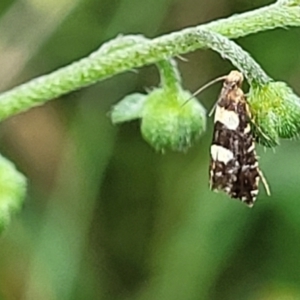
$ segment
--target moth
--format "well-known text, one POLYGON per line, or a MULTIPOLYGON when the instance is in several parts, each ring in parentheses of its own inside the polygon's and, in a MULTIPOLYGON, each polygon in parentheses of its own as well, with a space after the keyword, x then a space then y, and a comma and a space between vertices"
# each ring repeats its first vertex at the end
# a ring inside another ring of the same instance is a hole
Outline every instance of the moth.
POLYGON ((271 194, 267 183, 258 165, 258 158, 255 151, 255 140, 251 128, 251 112, 244 93, 241 88, 242 83, 244 79, 242 74, 237 71, 231 71, 229 75, 225 76, 222 90, 215 106, 214 125, 212 143, 210 149, 211 160, 209 173, 210 177, 210 189, 223 191, 231 197, 239 199, 251 208, 253 206, 259 191, 259 182, 261 179, 269 196, 271 194))

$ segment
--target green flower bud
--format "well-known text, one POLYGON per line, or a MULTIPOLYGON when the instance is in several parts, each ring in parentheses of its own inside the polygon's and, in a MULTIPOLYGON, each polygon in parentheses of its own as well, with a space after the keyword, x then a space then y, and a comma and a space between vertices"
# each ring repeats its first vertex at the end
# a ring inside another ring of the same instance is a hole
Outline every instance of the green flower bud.
POLYGON ((274 146, 279 143, 279 138, 284 138, 288 139, 293 138, 299 135, 300 127, 300 100, 297 95, 295 95, 291 88, 287 86, 285 82, 270 82, 263 86, 257 86, 253 85, 250 90, 248 99, 250 104, 255 126, 258 130, 255 130, 261 143, 267 146, 274 146))
POLYGON ((156 149, 162 151, 169 149, 176 151, 183 151, 190 147, 194 141, 198 139, 205 130, 206 124, 206 115, 205 110, 201 104, 194 98, 191 99, 191 93, 181 89, 173 90, 160 88, 154 90, 149 94, 144 106, 142 119, 141 130, 143 137, 156 149), (189 101, 185 103, 188 99, 189 101))

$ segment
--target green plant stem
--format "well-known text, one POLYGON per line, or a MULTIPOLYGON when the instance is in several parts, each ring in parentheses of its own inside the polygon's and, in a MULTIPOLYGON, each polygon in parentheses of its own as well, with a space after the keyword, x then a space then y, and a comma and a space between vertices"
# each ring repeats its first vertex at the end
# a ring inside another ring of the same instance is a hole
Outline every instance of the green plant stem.
POLYGON ((181 77, 177 67, 177 63, 174 59, 170 59, 168 60, 164 60, 157 63, 157 65, 159 69, 161 80, 161 84, 165 89, 168 88, 168 89, 173 91, 178 92, 179 89, 181 89, 180 85, 181 81, 181 77))
POLYGON ((213 50, 219 53, 222 57, 230 60, 234 66, 236 66, 243 74, 247 78, 248 82, 252 84, 254 83, 262 86, 273 80, 265 73, 265 71, 261 67, 251 56, 251 55, 234 42, 230 40, 226 37, 215 32, 211 31, 203 30, 199 30, 199 40, 213 50))
MULTIPOLYGON (((181 82, 181 77, 177 67, 177 62, 173 59, 162 60, 157 62, 157 67, 158 67, 161 79, 161 84, 164 88, 168 88, 171 90, 177 91, 181 82)), ((94 54, 99 55, 99 52, 101 55, 105 55, 113 53, 118 50, 125 49, 130 49, 128 48, 139 44, 144 43, 150 40, 141 35, 130 35, 122 36, 122 35, 102 45, 100 49, 90 56, 93 56, 94 54)))
POLYGON ((0 95, 0 121, 35 106, 43 104, 44 102, 67 93, 128 70, 150 64, 198 49, 207 46, 199 41, 199 29, 215 31, 229 38, 237 38, 261 31, 273 29, 279 27, 296 26, 300 26, 300 6, 291 6, 275 4, 249 12, 212 22, 207 24, 185 29, 153 39, 125 49, 121 49, 105 55, 98 50, 89 56, 60 69, 48 75, 41 76, 0 95))

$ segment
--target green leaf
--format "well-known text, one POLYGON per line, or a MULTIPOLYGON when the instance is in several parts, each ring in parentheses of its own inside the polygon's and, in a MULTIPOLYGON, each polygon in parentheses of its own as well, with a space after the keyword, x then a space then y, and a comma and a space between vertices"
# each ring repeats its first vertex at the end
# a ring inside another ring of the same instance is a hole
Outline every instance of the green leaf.
POLYGON ((20 209, 26 194, 26 190, 27 182, 25 176, 16 170, 14 164, 5 158, 0 155, 0 230, 2 231, 4 227, 8 224, 11 218, 12 213, 20 209))
POLYGON ((147 95, 138 93, 133 93, 135 94, 127 95, 126 97, 113 107, 111 114, 111 119, 114 124, 129 121, 143 117, 142 116, 143 109, 146 101, 147 95))

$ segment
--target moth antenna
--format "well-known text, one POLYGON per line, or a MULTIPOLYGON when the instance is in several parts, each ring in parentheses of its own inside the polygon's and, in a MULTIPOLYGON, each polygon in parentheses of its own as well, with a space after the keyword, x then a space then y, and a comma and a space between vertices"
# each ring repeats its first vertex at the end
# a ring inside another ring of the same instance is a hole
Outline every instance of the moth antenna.
POLYGON ((267 195, 269 196, 271 195, 269 186, 266 179, 263 174, 261 170, 259 169, 258 168, 258 173, 261 179, 267 195))
MULTIPOLYGON (((227 75, 223 76, 222 76, 215 79, 209 82, 203 86, 201 87, 193 93, 191 97, 186 100, 182 105, 183 106, 193 98, 197 95, 201 93, 204 90, 215 83, 225 79, 227 78, 227 75)), ((216 105, 215 103, 214 108, 216 105)))

